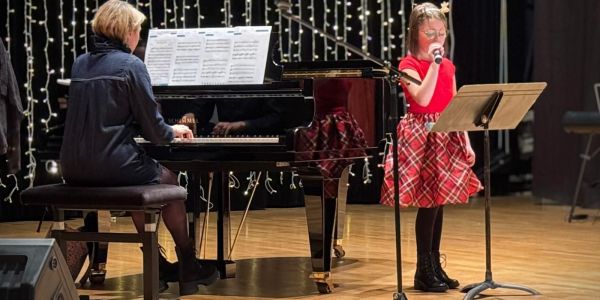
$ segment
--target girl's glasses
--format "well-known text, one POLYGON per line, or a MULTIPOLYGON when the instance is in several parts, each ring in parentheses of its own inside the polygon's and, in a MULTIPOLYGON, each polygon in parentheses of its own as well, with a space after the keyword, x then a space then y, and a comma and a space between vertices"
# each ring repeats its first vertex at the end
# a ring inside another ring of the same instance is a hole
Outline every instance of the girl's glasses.
POLYGON ((423 31, 423 32, 427 38, 427 39, 432 40, 433 40, 437 37, 444 39, 446 36, 446 31, 437 31, 432 29, 432 30, 423 31))

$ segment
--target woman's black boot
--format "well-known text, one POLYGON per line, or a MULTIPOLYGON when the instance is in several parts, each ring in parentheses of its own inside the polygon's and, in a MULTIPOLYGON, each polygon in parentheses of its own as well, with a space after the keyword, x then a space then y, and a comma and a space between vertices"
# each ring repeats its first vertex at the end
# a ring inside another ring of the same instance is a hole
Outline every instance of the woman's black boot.
POLYGON ((440 280, 435 274, 431 258, 431 253, 425 254, 419 254, 417 258, 417 268, 414 279, 414 285, 415 289, 420 290, 427 292, 444 292, 448 290, 448 285, 440 280))
MULTIPOLYGON (((168 282, 176 282, 179 280, 178 271, 178 264, 169 262, 163 255, 164 249, 159 246, 159 257, 158 261, 159 279, 159 288, 158 286, 159 293, 161 293, 168 289, 168 282)), ((143 247, 139 248, 143 251, 143 247)))
POLYGON ((441 281, 447 284, 450 289, 454 289, 458 287, 460 285, 458 280, 450 278, 447 274, 443 269, 441 265, 440 258, 440 253, 438 252, 432 252, 431 254, 431 258, 435 274, 441 281))
POLYGON ((188 295, 197 293, 198 289, 198 284, 207 285, 211 284, 218 279, 219 273, 215 266, 206 264, 202 265, 197 261, 195 251, 193 244, 193 240, 191 240, 186 244, 176 248, 179 265, 179 283, 180 295, 188 295))

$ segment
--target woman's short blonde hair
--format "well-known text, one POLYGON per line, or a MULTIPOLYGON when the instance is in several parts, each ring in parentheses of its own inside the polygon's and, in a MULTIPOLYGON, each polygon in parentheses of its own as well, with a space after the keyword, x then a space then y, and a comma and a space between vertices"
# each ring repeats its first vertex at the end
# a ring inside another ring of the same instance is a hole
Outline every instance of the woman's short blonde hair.
POLYGON ((97 34, 102 35, 108 38, 125 42, 126 38, 129 33, 139 29, 142 23, 146 20, 146 16, 130 4, 124 1, 118 0, 109 0, 99 7, 92 21, 92 30, 97 34))

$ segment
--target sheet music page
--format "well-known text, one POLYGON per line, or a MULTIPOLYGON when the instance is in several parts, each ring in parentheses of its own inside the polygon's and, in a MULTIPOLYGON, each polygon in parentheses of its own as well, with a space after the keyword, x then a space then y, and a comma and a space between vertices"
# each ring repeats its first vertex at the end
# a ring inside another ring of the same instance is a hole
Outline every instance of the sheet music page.
POLYGON ((179 29, 154 29, 150 30, 146 51, 145 61, 153 85, 168 85, 172 86, 185 85, 259 84, 263 83, 268 53, 271 26, 248 26, 246 27, 221 28, 179 29))
POLYGON ((177 30, 150 30, 149 35, 148 42, 146 46, 144 61, 150 75, 152 84, 155 85, 168 85, 172 74, 171 70, 175 53, 177 36, 177 30))
POLYGON ((242 84, 247 82, 258 83, 263 83, 266 64, 266 60, 268 55, 269 42, 271 27, 267 26, 261 27, 237 27, 238 31, 235 34, 232 56, 232 63, 229 72, 229 82, 235 84, 242 84), (257 67, 262 65, 262 69, 257 67))
POLYGON ((169 85, 192 85, 198 83, 200 76, 200 67, 202 50, 205 42, 201 33, 194 29, 182 29, 177 31, 176 42, 169 85))
POLYGON ((231 64, 231 54, 233 49, 235 29, 231 28, 211 28, 209 29, 203 29, 202 32, 205 37, 206 43, 202 55, 201 72, 200 70, 201 77, 197 85, 219 85, 228 83, 228 70, 231 64))

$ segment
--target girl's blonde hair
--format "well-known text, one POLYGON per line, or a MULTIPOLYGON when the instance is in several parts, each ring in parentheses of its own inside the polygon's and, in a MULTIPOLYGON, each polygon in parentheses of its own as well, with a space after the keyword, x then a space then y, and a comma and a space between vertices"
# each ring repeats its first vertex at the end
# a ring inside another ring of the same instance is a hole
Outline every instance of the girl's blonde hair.
POLYGON ((414 6, 409 19, 409 25, 406 42, 407 42, 407 47, 410 52, 415 55, 419 52, 419 26, 427 20, 435 19, 442 20, 447 29, 447 20, 445 15, 440 9, 440 8, 433 4, 428 2, 425 2, 414 6))
POLYGON ((110 39, 118 40, 124 43, 128 34, 140 28, 142 23, 146 20, 146 16, 130 4, 124 1, 118 0, 109 0, 99 7, 92 21, 92 30, 97 34, 102 35, 110 39))

